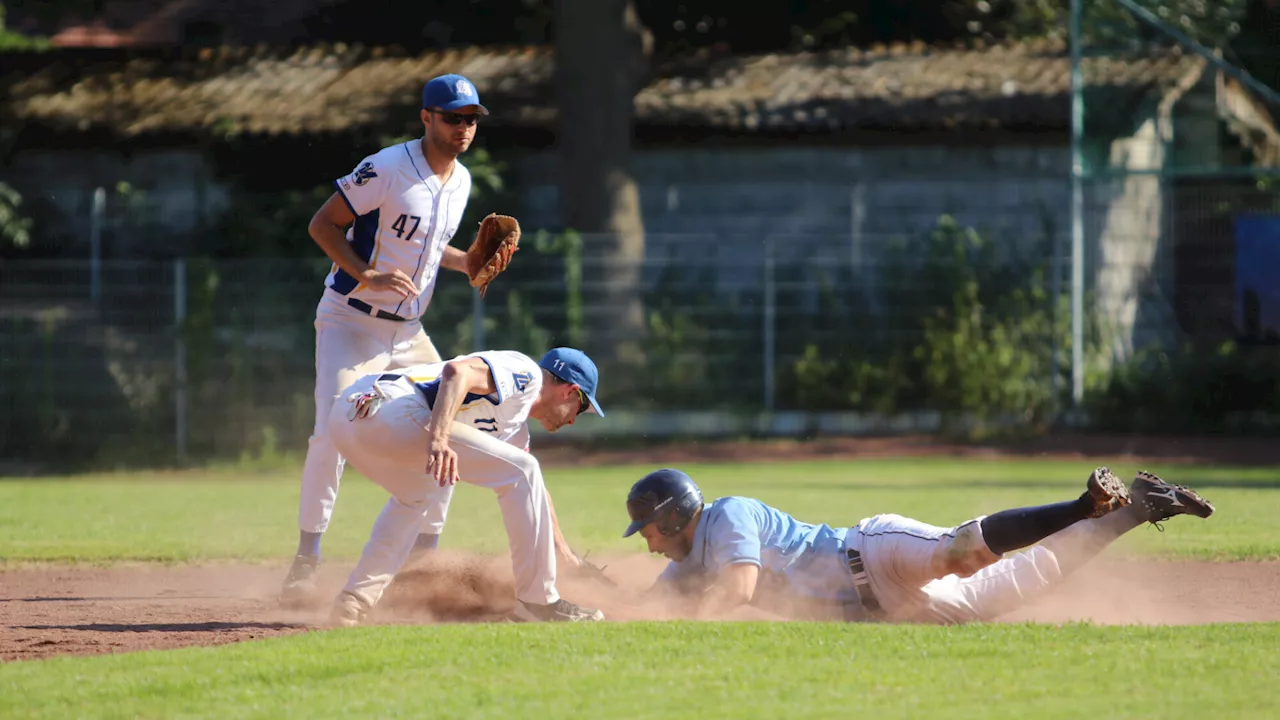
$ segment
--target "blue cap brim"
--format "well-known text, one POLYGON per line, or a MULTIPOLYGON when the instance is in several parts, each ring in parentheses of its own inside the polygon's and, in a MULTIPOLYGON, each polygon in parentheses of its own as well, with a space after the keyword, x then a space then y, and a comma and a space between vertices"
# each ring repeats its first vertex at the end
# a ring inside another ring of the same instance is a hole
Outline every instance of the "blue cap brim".
POLYGON ((598 416, 603 417, 605 415, 601 409, 600 406, 594 396, 588 394, 587 398, 592 409, 598 416))
POLYGON ((632 536, 640 530, 647 523, 640 521, 633 521, 628 527, 622 536, 624 538, 632 536))
POLYGON ((479 114, 488 116, 489 112, 485 106, 465 99, 460 99, 450 103, 446 104, 439 107, 439 110, 449 112, 456 111, 466 107, 475 106, 478 110, 479 114))

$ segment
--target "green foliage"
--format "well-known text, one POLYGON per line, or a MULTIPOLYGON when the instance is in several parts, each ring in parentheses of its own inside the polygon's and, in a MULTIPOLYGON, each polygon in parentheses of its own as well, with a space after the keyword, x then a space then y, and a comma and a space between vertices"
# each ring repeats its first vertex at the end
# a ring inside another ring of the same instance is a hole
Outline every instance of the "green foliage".
MULTIPOLYGON (((0 53, 20 51, 47 50, 53 46, 46 38, 30 37, 0 27, 0 53)), ((0 6, 0 11, 4 10, 0 6)))
MULTIPOLYGON (((711 402, 718 384, 711 381, 718 370, 707 353, 710 345, 710 335, 706 327, 694 321, 689 313, 675 311, 669 307, 649 310, 646 317, 646 330, 645 357, 640 370, 645 378, 647 392, 641 391, 640 396, 653 398, 652 409, 696 406, 711 402)), ((636 404, 634 398, 630 404, 636 404)))
POLYGON ((246 192, 232 189, 228 210, 215 224, 213 230, 205 236, 197 252, 214 257, 260 258, 314 256, 321 252, 307 232, 307 228, 313 216, 334 191, 331 183, 304 190, 290 190, 274 192, 246 192))
POLYGON ((1047 263, 998 263, 989 244, 972 229, 961 229, 950 217, 943 217, 929 241, 926 276, 952 290, 949 306, 939 307, 923 318, 923 340, 912 352, 919 364, 932 408, 965 411, 983 418, 991 414, 1011 414, 1042 425, 1055 410, 1054 352, 1060 347, 1070 347, 1065 298, 1057 298, 1060 311, 1056 312, 1047 287, 1047 263), (992 287, 1003 291, 993 295, 992 287))
POLYGON ((32 220, 21 211, 23 200, 20 194, 12 187, 0 181, 0 249, 26 249, 30 244, 31 236, 32 220))
POLYGON ((700 264, 692 268, 668 258, 652 286, 645 291, 641 301, 645 310, 644 357, 622 359, 629 367, 620 371, 624 376, 612 384, 623 389, 626 405, 638 409, 669 410, 747 410, 759 407, 761 394, 752 391, 761 375, 759 334, 761 301, 756 293, 742 292, 734 296, 719 295, 715 290, 718 267, 700 264))
POLYGON ((1098 429, 1120 431, 1208 432, 1272 432, 1276 416, 1280 418, 1280 345, 1243 346, 1229 341, 1216 344, 1185 344, 1171 352, 1158 349, 1146 349, 1106 373, 1093 373, 1089 379, 1086 404, 1098 429))
POLYGON ((803 356, 783 369, 779 382, 783 396, 802 409, 855 410, 887 413, 917 409, 939 410, 950 416, 966 415, 980 422, 995 417, 1015 417, 1037 426, 1048 422, 1056 410, 1070 343, 1066 297, 1053 298, 1049 285, 1048 246, 1053 228, 1046 226, 1044 236, 1021 255, 1003 258, 998 247, 972 228, 965 228, 944 215, 925 239, 911 242, 898 238, 884 261, 882 305, 887 309, 881 318, 866 316, 867 298, 853 281, 827 280, 824 326, 841 328, 830 342, 806 342, 803 356), (850 346, 848 337, 858 337, 862 341, 850 346))
POLYGON ((547 255, 561 255, 563 259, 565 326, 564 345, 581 348, 584 343, 586 332, 582 284, 583 278, 583 243, 581 235, 571 229, 560 234, 553 234, 541 229, 532 239, 532 244, 538 252, 547 255))
POLYGON ((5 4, 0 2, 0 53, 18 51, 41 50, 48 49, 51 45, 47 38, 26 36, 8 29, 6 23, 7 14, 5 4))
MULTIPOLYGON (((828 322, 844 328, 833 343, 808 342, 802 355, 782 368, 779 379, 780 404, 805 410, 851 410, 888 413, 919 409, 943 411, 945 420, 966 420, 972 433, 987 433, 993 420, 1016 420, 1024 431, 1044 430, 1066 406, 1071 346, 1069 298, 1064 292, 1054 298, 1047 274, 1047 248, 1032 248, 1030 260, 998 258, 995 244, 944 216, 924 244, 900 242, 886 265, 884 306, 891 308, 883 325, 899 331, 877 342, 877 330, 839 311, 828 322), (867 340, 850 346, 850 336, 867 340)), ((1173 351, 1146 349, 1120 365, 1102 363, 1108 319, 1097 314, 1092 296, 1085 297, 1086 410, 1098 431, 1270 433, 1280 412, 1280 346, 1273 344, 1189 343, 1173 351)))
POLYGON ((504 293, 486 296, 483 320, 484 344, 477 342, 474 315, 469 315, 458 323, 455 330, 456 336, 455 354, 471 352, 478 348, 491 349, 513 349, 536 355, 550 348, 551 332, 538 323, 524 294, 513 289, 504 293), (494 306, 494 298, 504 298, 501 305, 494 306))
POLYGON ((882 365, 862 358, 843 360, 833 357, 824 357, 817 344, 808 344, 801 358, 796 360, 790 371, 788 392, 796 407, 814 411, 844 410, 854 408, 875 412, 891 413, 897 408, 897 398, 910 387, 906 365, 909 359, 904 351, 893 352, 882 365))

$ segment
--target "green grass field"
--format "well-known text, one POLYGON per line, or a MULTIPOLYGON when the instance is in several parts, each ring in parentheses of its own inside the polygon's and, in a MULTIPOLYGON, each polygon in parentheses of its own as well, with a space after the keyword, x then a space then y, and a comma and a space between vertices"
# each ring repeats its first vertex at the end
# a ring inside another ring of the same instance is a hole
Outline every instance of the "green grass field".
MULTIPOLYGON (((488 625, 388 626, 316 632, 226 646, 96 657, 70 657, 0 665, 0 717, 299 717, 774 718, 803 713, 904 718, 1280 718, 1280 697, 1271 686, 1280 676, 1280 624, 1132 627, 995 624, 949 628, 809 623, 643 623, 582 626, 488 625)), ((257 473, 226 470, 0 481, 0 558, 10 566, 34 562, 283 561, 295 547, 296 471, 257 473)), ((1078 494, 1091 467, 1078 462, 926 460, 686 466, 708 495, 751 494, 809 521, 849 524, 876 512, 897 512, 942 525, 1007 507, 1067 499, 1078 494)), ((1117 550, 1158 557, 1234 560, 1280 559, 1280 469, 1149 465, 1148 469, 1201 490, 1219 509, 1211 522, 1171 521, 1168 532, 1133 532, 1117 550)), ((580 550, 641 552, 642 541, 620 539, 626 490, 649 466, 548 470, 548 482, 570 541, 580 550)), ((324 549, 328 558, 355 558, 386 495, 366 480, 349 472, 324 549)), ((463 485, 456 494, 444 545, 482 552, 501 552, 506 544, 495 502, 486 492, 463 485)), ((1137 466, 1116 460, 1110 466, 1128 478, 1137 466)))
MULTIPOLYGON (((276 560, 290 556, 296 543, 297 471, 258 473, 224 470, 153 474, 115 474, 39 480, 0 479, 0 562, 52 561, 59 562, 276 560)), ((951 525, 977 515, 1011 507, 1069 499, 1080 493, 1091 466, 1077 462, 954 461, 949 458, 729 465, 684 465, 709 497, 738 493, 758 497, 806 521, 848 525, 879 512, 895 512, 940 525, 951 525)), ((1236 560, 1280 558, 1280 535, 1273 530, 1280 505, 1280 468, 1152 467, 1144 468, 1201 490, 1219 509, 1212 522, 1181 524, 1175 533, 1134 533, 1120 547, 1162 556, 1236 560)), ((546 477, 568 540, 581 550, 643 552, 643 542, 618 537, 626 524, 625 497, 630 485, 652 466, 550 469, 546 477)), ((355 559, 387 495, 355 472, 347 473, 324 546, 327 558, 355 559)), ((454 548, 492 553, 507 548, 496 503, 490 492, 463 484, 456 490, 444 542, 454 548)), ((1110 464, 1118 474, 1129 478, 1137 468, 1119 461, 1110 464)))
POLYGON ((515 718, 778 718, 799 716, 917 718, 1162 718, 1275 718, 1280 706, 1273 689, 1280 625, 1174 628, 1114 628, 1014 625, 949 628, 750 623, 702 624, 680 622, 557 626, 493 625, 359 628, 227 646, 90 659, 62 659, 0 666, 0 718, 163 717, 309 718, 350 717, 515 718))

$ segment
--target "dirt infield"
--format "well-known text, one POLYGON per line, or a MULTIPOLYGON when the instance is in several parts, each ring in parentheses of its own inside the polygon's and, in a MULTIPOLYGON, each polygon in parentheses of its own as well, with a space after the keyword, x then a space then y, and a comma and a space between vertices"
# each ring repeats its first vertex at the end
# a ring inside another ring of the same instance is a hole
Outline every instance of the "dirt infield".
MULTIPOLYGON (((161 566, 149 565, 110 568, 32 567, 0 571, 0 662, 221 644, 323 629, 327 604, 340 587, 350 566, 328 564, 322 568, 322 604, 312 609, 285 609, 275 601, 284 566, 258 565, 161 566)), ((806 441, 702 442, 600 450, 547 443, 537 453, 547 466, 641 463, 652 467, 667 463, 889 457, 1075 458, 1122 457, 1162 463, 1205 462, 1238 465, 1280 465, 1280 444, 1272 440, 1072 435, 1043 438, 1015 445, 969 445, 943 442, 931 437, 839 438, 806 441)), ((1155 562, 1103 558, 1086 567, 1052 595, 1000 620, 1051 622, 1086 621, 1109 624, 1187 624, 1280 620, 1280 561, 1251 563, 1155 562)), ((377 623, 501 622, 512 606, 512 583, 508 559, 440 552, 432 562, 405 570, 370 620, 377 623)), ((637 590, 647 586, 663 565, 658 558, 636 555, 612 559, 607 571, 621 586, 611 591, 566 579, 558 584, 567 598, 604 608, 610 620, 663 619, 668 616, 631 603, 637 590)))
MULTIPOLYGON (((230 643, 325 628, 325 603, 311 609, 283 609, 274 598, 285 567, 228 565, 197 567, 124 567, 112 569, 34 568, 0 572, 0 660, 9 661, 230 643)), ((1090 621, 1105 624, 1186 624, 1280 620, 1280 563, 1139 562, 1131 560, 1100 560, 1081 571, 1054 594, 1001 620, 1006 621, 1090 621)), ((407 569, 389 591, 370 621, 378 623, 501 622, 512 605, 512 582, 507 559, 440 552, 432 562, 407 569)), ((636 590, 647 585, 661 567, 659 559, 637 555, 611 559, 606 572, 620 584, 613 591, 569 579, 560 583, 566 598, 603 607, 611 620, 665 619, 663 615, 632 603, 636 590)), ((350 566, 327 565, 322 570, 323 599, 327 601, 340 587, 350 566)))

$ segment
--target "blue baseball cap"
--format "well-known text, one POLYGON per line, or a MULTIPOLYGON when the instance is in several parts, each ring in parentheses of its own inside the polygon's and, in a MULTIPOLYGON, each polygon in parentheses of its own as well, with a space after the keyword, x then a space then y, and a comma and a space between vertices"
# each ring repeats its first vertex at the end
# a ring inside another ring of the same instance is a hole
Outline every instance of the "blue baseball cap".
POLYGON ((598 370, 593 361, 583 352, 574 348, 560 347, 549 350, 539 362, 540 366, 563 381, 578 385, 586 396, 592 410, 599 416, 605 417, 595 397, 598 385, 598 370))
POLYGON ((479 114, 488 115, 488 111, 480 102, 478 91, 473 83, 462 75, 454 74, 447 74, 433 78, 425 84, 422 94, 422 109, 438 108, 443 111, 455 111, 468 106, 477 106, 479 114))

